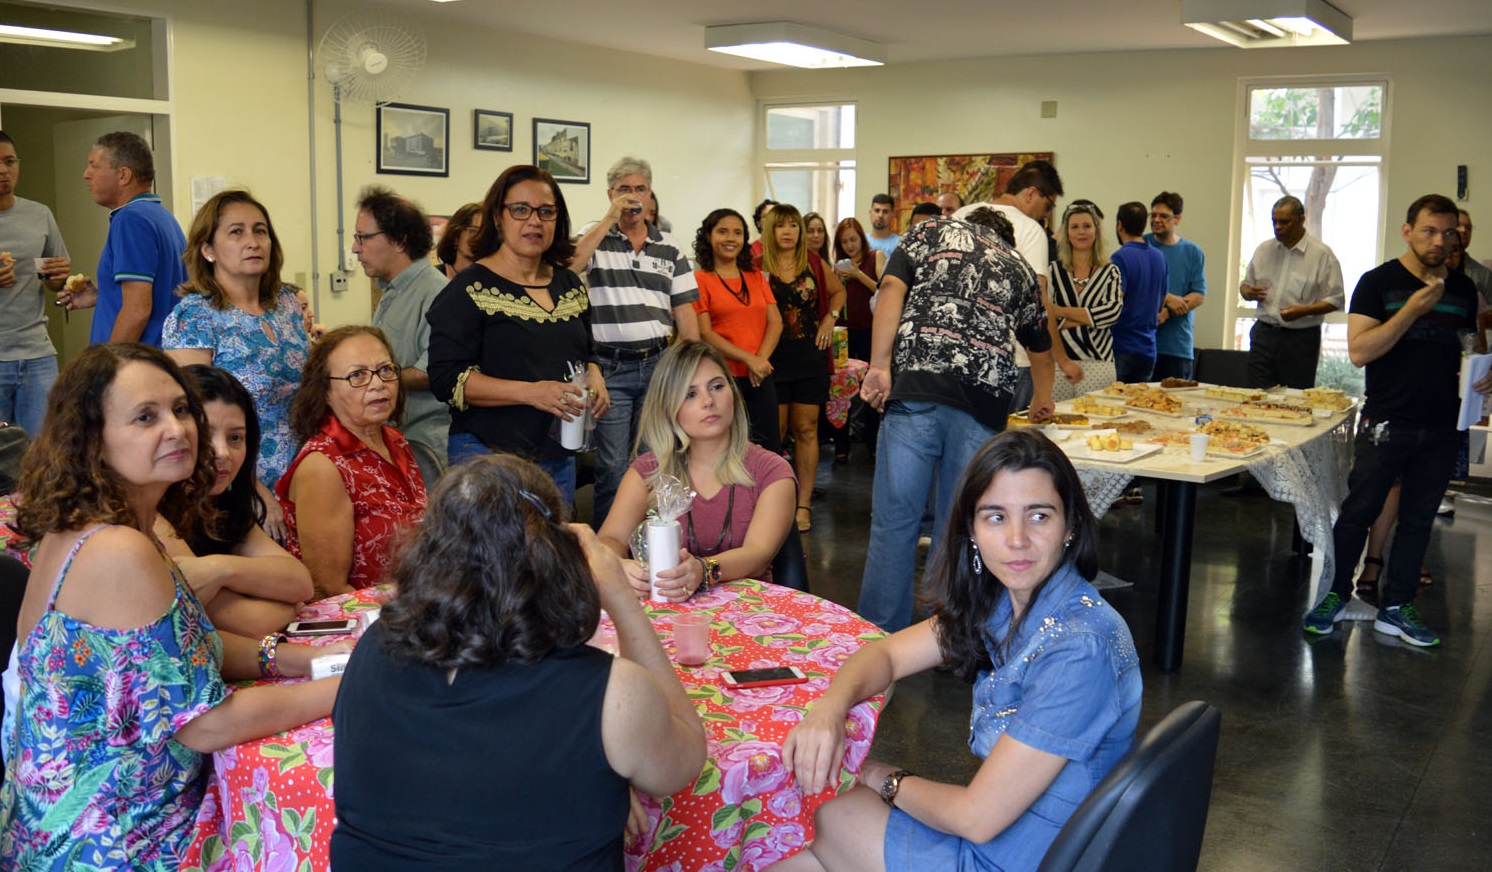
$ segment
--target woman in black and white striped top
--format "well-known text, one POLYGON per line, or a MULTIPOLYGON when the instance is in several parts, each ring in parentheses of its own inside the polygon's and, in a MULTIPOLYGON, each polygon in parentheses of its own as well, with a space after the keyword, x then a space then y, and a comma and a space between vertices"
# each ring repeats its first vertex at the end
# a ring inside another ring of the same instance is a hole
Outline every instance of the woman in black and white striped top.
POLYGON ((1064 400, 1096 390, 1113 382, 1115 375, 1110 327, 1119 319, 1123 304, 1120 272, 1104 256, 1100 222, 1102 217, 1096 206, 1079 200, 1065 210, 1057 235, 1058 258, 1049 266, 1052 310, 1060 329, 1066 354, 1081 365, 1084 375, 1076 385, 1061 379, 1054 386, 1054 400, 1064 400))

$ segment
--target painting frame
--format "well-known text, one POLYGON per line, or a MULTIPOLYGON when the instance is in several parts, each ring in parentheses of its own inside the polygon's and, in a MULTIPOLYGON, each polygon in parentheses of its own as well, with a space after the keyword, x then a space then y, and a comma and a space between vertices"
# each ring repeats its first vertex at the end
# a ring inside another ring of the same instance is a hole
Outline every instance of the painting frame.
POLYGON ((376 114, 375 169, 378 174, 449 177, 450 111, 446 108, 410 104, 388 103, 377 106, 376 114))
POLYGON ((591 179, 590 155, 591 127, 590 123, 535 117, 533 121, 533 164, 551 172, 557 182, 568 184, 588 184, 591 179))
POLYGON ((514 113, 480 109, 473 109, 473 149, 506 152, 513 152, 513 127, 514 113))
POLYGON ((898 227, 910 226, 911 211, 917 203, 932 200, 942 193, 950 191, 959 195, 965 204, 991 201, 1003 193, 1007 182, 1019 167, 1032 160, 1039 159, 1054 162, 1054 153, 1049 151, 1018 151, 943 155, 909 156, 895 156, 888 158, 888 182, 887 191, 896 203, 898 227))

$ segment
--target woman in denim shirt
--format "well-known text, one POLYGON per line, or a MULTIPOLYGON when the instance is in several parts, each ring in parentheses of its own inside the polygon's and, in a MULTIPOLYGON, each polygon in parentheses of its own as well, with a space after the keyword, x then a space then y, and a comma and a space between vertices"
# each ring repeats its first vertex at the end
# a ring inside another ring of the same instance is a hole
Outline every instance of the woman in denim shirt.
POLYGON ((1035 870, 1053 839, 1080 802, 1131 747, 1140 711, 1141 676, 1131 634, 1124 622, 1087 581, 1097 573, 1096 526, 1075 471, 1060 449, 1032 429, 997 434, 979 450, 959 479, 945 534, 928 577, 931 618, 863 648, 847 661, 826 692, 784 742, 783 753, 805 794, 821 790, 843 757, 845 715, 854 704, 885 689, 892 681, 944 663, 974 687, 969 747, 984 760, 969 786, 936 783, 876 760, 866 760, 856 788, 818 809, 817 837, 809 849, 781 863, 776 869, 1035 870))

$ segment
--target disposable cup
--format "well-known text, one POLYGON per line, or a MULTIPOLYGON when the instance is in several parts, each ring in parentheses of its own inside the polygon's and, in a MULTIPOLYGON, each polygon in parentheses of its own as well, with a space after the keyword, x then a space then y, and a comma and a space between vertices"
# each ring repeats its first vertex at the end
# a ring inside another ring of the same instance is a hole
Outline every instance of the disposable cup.
POLYGON ((657 584, 660 572, 672 569, 677 566, 682 530, 677 521, 665 521, 654 519, 645 524, 649 574, 650 574, 650 598, 656 602, 663 602, 662 597, 658 594, 657 584))
POLYGON ((1198 463, 1203 462, 1206 458, 1207 449, 1210 439, 1210 435, 1199 433, 1190 435, 1190 443, 1191 457, 1192 461, 1198 463))
POLYGON ((563 448, 573 451, 578 451, 584 446, 585 436, 586 412, 572 412, 572 420, 561 420, 560 425, 560 441, 563 448))
POLYGON ((672 619, 675 661, 683 665, 701 665, 709 659, 711 651, 710 644, 710 621, 708 615, 696 613, 675 615, 672 619))

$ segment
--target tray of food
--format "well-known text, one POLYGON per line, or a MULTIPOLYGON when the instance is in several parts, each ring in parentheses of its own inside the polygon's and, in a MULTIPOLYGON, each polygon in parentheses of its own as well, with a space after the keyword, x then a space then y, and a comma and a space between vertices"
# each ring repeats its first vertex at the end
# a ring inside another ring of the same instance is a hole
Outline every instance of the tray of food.
POLYGON ((1138 435, 1148 435, 1154 429, 1148 421, 1138 418, 1131 418, 1093 426, 1111 428, 1122 434, 1131 436, 1138 435))
POLYGON ((1266 391, 1253 389, 1224 386, 1213 386, 1205 389, 1204 394, 1210 398, 1226 400, 1237 403, 1265 400, 1268 395, 1266 391))
POLYGON ((1255 401, 1224 409, 1218 414, 1224 418, 1277 425, 1300 426, 1310 427, 1315 425, 1313 413, 1309 407, 1280 402, 1255 401))
POLYGON ((1263 453, 1268 446, 1268 442, 1261 443, 1256 440, 1247 439, 1236 437, 1220 437, 1214 436, 1209 441, 1207 448, 1207 454, 1215 456, 1223 456, 1236 459, 1245 459, 1263 453))
POLYGON ((1327 388, 1311 388, 1303 391, 1304 405, 1313 410, 1321 409, 1331 412, 1340 412, 1350 410, 1355 403, 1354 398, 1347 396, 1342 390, 1327 388))
POLYGON ((1190 448, 1190 437, 1197 431, 1191 430, 1181 431, 1162 431, 1155 434, 1146 440, 1148 444, 1164 447, 1181 447, 1190 448))
POLYGON ((1061 429, 1089 429, 1092 425, 1091 420, 1085 415, 1070 413, 1056 413, 1047 417, 1032 421, 1029 416, 1029 410, 1022 410, 1008 415, 1007 422, 1007 427, 1043 426, 1054 425, 1061 429))
POLYGON ((1128 414, 1128 410, 1121 404, 1102 401, 1089 396, 1080 396, 1067 403, 1063 404, 1074 413, 1087 416, 1091 418, 1110 419, 1123 417, 1128 414))
POLYGON ((1154 390, 1150 385, 1142 383, 1125 383, 1116 381, 1108 386, 1091 394, 1091 396, 1128 398, 1139 396, 1154 390))
POLYGON ((1089 435, 1086 439, 1074 438, 1064 445, 1064 450, 1073 458, 1116 463, 1128 463, 1159 452, 1163 446, 1143 443, 1138 444, 1112 430, 1104 430, 1089 435))
POLYGON ((1183 379, 1175 377, 1167 377, 1156 383, 1154 386, 1161 390, 1172 391, 1186 391, 1204 389, 1203 385, 1197 381, 1192 379, 1183 379))
POLYGON ((1150 389, 1145 393, 1129 398, 1125 404, 1127 408, 1147 413, 1176 417, 1182 417, 1186 415, 1186 408, 1183 402, 1166 392, 1156 389, 1150 389))

